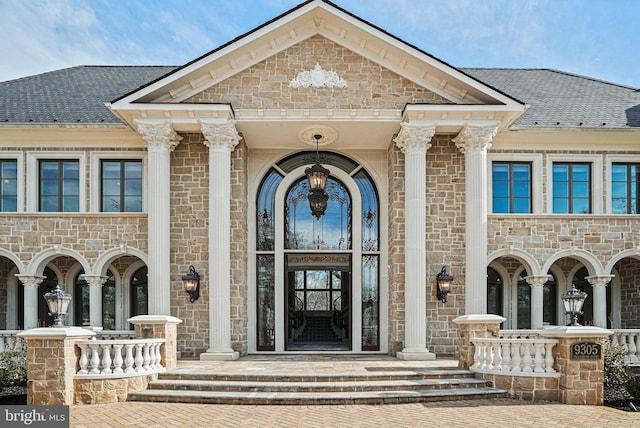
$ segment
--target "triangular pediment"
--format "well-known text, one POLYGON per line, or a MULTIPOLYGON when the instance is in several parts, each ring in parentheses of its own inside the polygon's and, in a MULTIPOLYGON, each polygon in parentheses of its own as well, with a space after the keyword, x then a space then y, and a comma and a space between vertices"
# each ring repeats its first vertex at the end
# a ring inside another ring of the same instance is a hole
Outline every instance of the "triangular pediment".
POLYGON ((516 101, 478 81, 421 50, 408 44, 326 1, 314 0, 302 4, 264 25, 193 61, 162 78, 116 101, 155 103, 180 103, 207 89, 229 78, 314 36, 319 35, 405 78, 455 104, 505 104, 516 101))
POLYGON ((470 120, 481 121, 504 128, 527 109, 523 103, 475 79, 459 70, 327 1, 310 0, 257 28, 156 80, 108 104, 109 108, 126 123, 136 129, 135 120, 170 120, 177 131, 193 130, 200 119, 237 119, 241 132, 249 132, 247 124, 265 121, 351 121, 388 123, 379 131, 386 134, 397 129, 400 121, 438 122, 439 131, 454 132, 470 120), (346 87, 295 88, 289 85, 305 73, 313 73, 316 66, 324 73, 335 73, 335 78, 345 80, 346 87))

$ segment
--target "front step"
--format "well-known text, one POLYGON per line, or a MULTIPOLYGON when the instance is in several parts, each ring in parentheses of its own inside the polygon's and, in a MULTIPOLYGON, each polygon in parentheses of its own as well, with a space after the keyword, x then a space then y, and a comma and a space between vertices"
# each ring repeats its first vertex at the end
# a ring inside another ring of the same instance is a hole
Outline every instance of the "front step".
POLYGON ((160 375, 158 380, 151 382, 147 390, 128 394, 128 401, 177 402, 212 404, 280 405, 377 404, 440 401, 505 397, 506 391, 488 387, 486 381, 478 379, 469 371, 455 370, 425 370, 418 373, 414 371, 408 372, 389 371, 370 373, 337 373, 284 375, 216 373, 207 372, 185 373, 168 372, 160 375))

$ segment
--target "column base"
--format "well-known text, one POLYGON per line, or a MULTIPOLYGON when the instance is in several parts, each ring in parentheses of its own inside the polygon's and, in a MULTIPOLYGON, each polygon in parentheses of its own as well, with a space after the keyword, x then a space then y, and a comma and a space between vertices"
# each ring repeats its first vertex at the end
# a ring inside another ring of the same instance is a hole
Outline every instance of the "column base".
POLYGON ((239 353, 234 351, 230 351, 226 352, 222 351, 208 351, 200 354, 200 361, 231 361, 239 359, 239 353))
POLYGON ((396 354, 396 358, 407 361, 429 361, 437 359, 435 353, 430 352, 426 349, 422 351, 408 350, 404 350, 396 354))

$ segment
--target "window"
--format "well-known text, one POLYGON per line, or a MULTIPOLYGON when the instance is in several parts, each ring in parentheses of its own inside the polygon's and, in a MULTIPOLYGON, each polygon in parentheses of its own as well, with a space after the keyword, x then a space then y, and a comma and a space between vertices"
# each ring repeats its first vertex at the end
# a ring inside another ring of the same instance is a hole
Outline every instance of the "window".
POLYGON ((613 164, 611 168, 612 190, 612 214, 640 214, 640 164, 620 164, 613 164))
POLYGON ((39 169, 40 190, 39 197, 39 211, 44 212, 79 212, 80 204, 80 170, 78 160, 40 160, 39 169))
POLYGON ((591 173, 590 164, 586 163, 553 163, 553 213, 564 214, 584 214, 591 213, 591 204, 590 191, 591 173))
POLYGON ((101 165, 101 212, 142 212, 142 164, 141 160, 102 160, 101 165))
POLYGON ((493 162, 492 168, 493 213, 532 213, 531 183, 531 164, 527 163, 497 162, 493 162))
POLYGON ((18 183, 17 162, 16 160, 0 159, 0 212, 17 212, 18 194, 18 183))

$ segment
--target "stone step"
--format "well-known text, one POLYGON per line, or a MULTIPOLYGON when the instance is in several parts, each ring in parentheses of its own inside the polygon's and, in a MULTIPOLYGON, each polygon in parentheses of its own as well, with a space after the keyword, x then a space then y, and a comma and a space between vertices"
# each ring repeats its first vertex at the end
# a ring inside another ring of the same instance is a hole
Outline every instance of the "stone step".
POLYGON ((149 384, 149 389, 156 390, 162 390, 185 391, 189 390, 198 391, 243 391, 248 393, 253 392, 342 392, 385 391, 438 390, 466 388, 478 388, 486 386, 487 382, 481 379, 457 378, 450 379, 408 380, 409 379, 393 380, 324 382, 320 381, 290 382, 275 381, 271 382, 247 381, 224 381, 163 379, 154 381, 149 384))
POLYGON ((283 382, 337 382, 360 381, 411 380, 458 378, 475 379, 475 375, 468 370, 456 369, 426 369, 418 368, 414 370, 401 368, 393 369, 386 368, 378 370, 372 369, 366 372, 340 373, 329 373, 325 372, 317 373, 302 372, 298 373, 237 373, 175 369, 169 372, 161 373, 158 380, 189 380, 208 381, 283 382))
POLYGON ((183 390, 179 391, 165 390, 147 390, 129 394, 128 401, 173 402, 211 404, 273 405, 324 405, 383 404, 437 401, 445 401, 492 398, 500 398, 506 396, 506 391, 493 388, 485 387, 481 388, 459 388, 443 390, 418 390, 328 392, 269 392, 205 391, 183 390))

